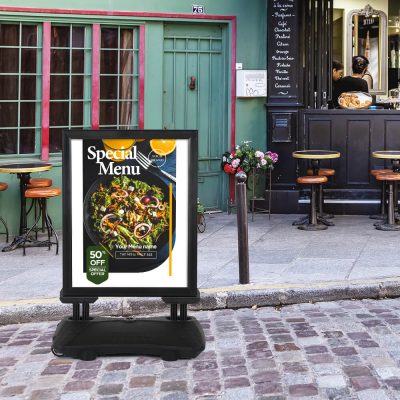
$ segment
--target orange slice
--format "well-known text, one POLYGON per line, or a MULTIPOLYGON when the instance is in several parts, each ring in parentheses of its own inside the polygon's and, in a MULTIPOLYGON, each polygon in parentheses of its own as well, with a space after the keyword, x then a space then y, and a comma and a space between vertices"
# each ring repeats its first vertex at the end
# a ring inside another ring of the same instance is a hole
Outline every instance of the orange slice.
POLYGON ((128 156, 131 148, 132 146, 128 148, 124 149, 114 149, 105 144, 104 143, 104 148, 106 151, 110 151, 113 152, 112 156, 109 158, 113 161, 117 162, 121 162, 125 160, 128 156))
POLYGON ((135 141, 135 139, 103 139, 103 144, 108 147, 115 150, 126 149, 130 148, 134 145, 135 141))
POLYGON ((172 139, 154 139, 150 140, 150 146, 155 153, 162 156, 168 155, 174 151, 176 147, 176 140, 172 139))

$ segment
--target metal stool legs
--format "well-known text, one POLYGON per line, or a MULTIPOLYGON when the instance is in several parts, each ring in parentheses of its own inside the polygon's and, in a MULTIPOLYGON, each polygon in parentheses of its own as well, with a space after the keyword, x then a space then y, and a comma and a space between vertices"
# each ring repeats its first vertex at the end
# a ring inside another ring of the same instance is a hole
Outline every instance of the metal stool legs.
POLYGON ((9 239, 9 233, 7 225, 4 219, 0 216, 0 220, 4 226, 5 230, 5 232, 1 233, 6 235, 6 243, 8 243, 9 239))
POLYGON ((400 225, 395 224, 395 215, 394 192, 394 182, 390 181, 387 182, 388 190, 388 209, 387 220, 385 223, 377 225, 375 229, 386 231, 399 231, 400 229, 400 225))
POLYGON ((30 233, 35 231, 35 235, 37 239, 37 232, 41 229, 37 227, 39 221, 44 219, 48 237, 47 240, 41 241, 40 247, 48 247, 48 250, 50 250, 52 244, 56 244, 56 253, 58 256, 59 246, 59 241, 58 236, 47 213, 46 203, 47 199, 45 198, 38 198, 37 201, 39 207, 39 211, 34 223, 32 227, 25 233, 23 242, 22 243, 23 251, 23 255, 26 256, 26 242, 31 240, 29 237, 30 233), (51 242, 51 237, 54 233, 55 242, 51 242))
POLYGON ((311 187, 310 209, 309 218, 309 223, 307 224, 302 225, 298 226, 298 229, 303 230, 309 231, 326 230, 328 226, 324 225, 318 224, 317 209, 317 189, 315 184, 312 184, 311 187))

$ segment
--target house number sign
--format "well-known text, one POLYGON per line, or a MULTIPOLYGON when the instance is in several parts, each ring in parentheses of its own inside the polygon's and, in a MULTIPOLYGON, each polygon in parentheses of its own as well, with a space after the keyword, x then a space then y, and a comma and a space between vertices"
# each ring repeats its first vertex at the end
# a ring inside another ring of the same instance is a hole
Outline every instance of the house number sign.
POLYGON ((205 7, 202 5, 192 5, 192 14, 205 14, 205 7))

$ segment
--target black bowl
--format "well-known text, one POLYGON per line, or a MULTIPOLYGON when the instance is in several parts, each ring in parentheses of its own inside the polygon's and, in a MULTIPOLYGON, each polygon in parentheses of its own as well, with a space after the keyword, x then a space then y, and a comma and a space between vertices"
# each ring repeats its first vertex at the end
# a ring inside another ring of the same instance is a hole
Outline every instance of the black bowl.
MULTIPOLYGON (((169 247, 168 243, 169 237, 169 230, 160 235, 155 245, 157 246, 157 258, 141 258, 137 257, 133 258, 119 258, 109 257, 109 272, 127 272, 132 273, 149 271, 158 267, 169 257, 169 247)), ((85 241, 85 247, 92 244, 99 245, 101 238, 100 234, 92 230, 93 222, 91 216, 91 206, 90 201, 92 194, 98 190, 101 184, 107 188, 115 176, 104 175, 94 181, 87 191, 84 200, 84 224, 87 237, 85 241)), ((142 169, 139 176, 132 176, 131 179, 143 181, 151 186, 154 185, 159 187, 164 195, 164 201, 169 199, 169 187, 161 178, 147 171, 142 169)), ((172 203, 173 239, 173 246, 175 241, 175 196, 173 195, 172 203)))

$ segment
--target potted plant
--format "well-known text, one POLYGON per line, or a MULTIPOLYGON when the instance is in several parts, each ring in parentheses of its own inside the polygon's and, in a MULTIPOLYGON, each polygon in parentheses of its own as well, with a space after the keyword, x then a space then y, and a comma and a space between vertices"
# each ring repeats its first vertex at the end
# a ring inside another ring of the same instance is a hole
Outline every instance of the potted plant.
POLYGON ((206 227, 205 218, 204 214, 205 208, 203 204, 201 203, 199 197, 197 200, 197 225, 199 232, 204 232, 206 227))

